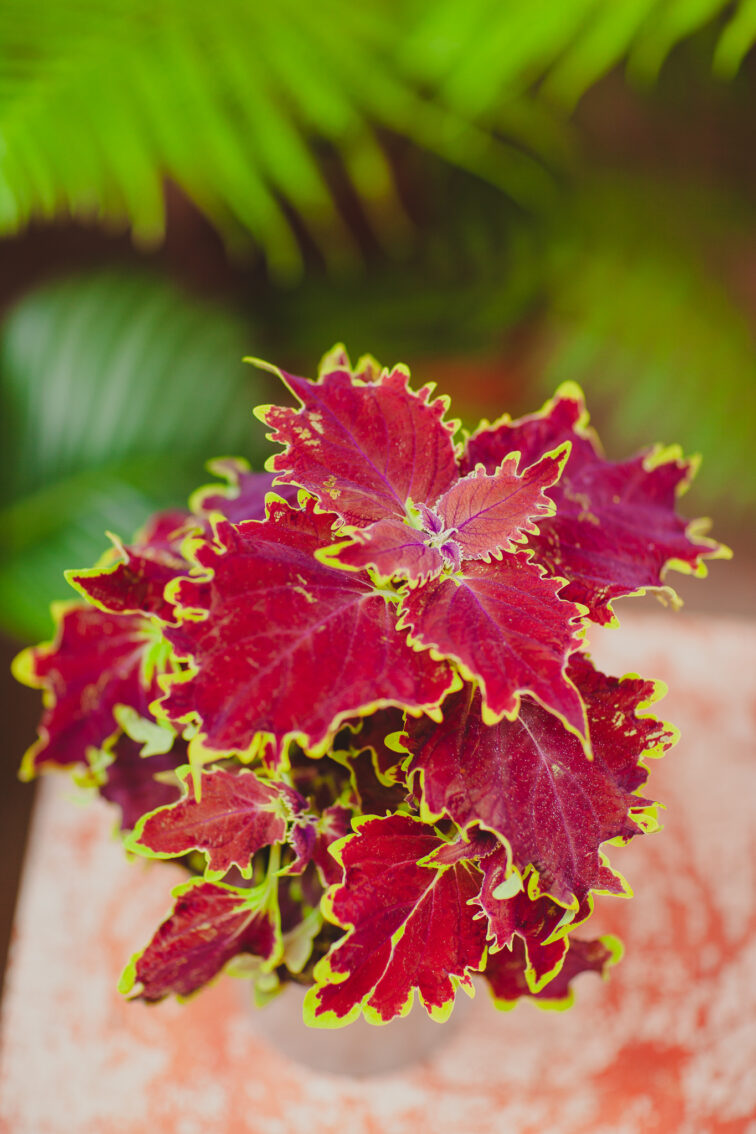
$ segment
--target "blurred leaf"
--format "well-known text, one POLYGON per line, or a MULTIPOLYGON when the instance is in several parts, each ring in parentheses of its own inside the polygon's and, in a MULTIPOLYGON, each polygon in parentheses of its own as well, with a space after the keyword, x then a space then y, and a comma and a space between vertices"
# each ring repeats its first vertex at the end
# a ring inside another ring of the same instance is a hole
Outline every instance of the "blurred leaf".
POLYGON ((369 351, 387 365, 403 359, 409 363, 432 352, 435 357, 485 352, 543 296, 544 226, 528 223, 516 209, 507 207, 499 192, 488 184, 435 161, 426 165, 428 203, 423 225, 412 249, 400 266, 386 257, 374 259, 369 273, 359 282, 330 277, 306 280, 297 287, 256 297, 256 311, 273 340, 294 351, 308 371, 327 345, 345 339, 353 356, 369 351))
POLYGON ((275 5, 233 0, 209 6, 201 0, 80 0, 73 6, 50 0, 7 0, 0 8, 0 233, 16 232, 35 218, 50 219, 64 212, 131 227, 139 242, 155 242, 164 231, 163 180, 171 177, 217 227, 232 249, 256 241, 276 279, 299 278, 303 264, 302 225, 332 270, 357 255, 353 211, 338 183, 351 184, 374 232, 387 247, 402 250, 408 230, 385 144, 386 132, 484 179, 530 212, 552 211, 559 203, 558 181, 571 152, 564 118, 586 90, 621 61, 643 82, 652 80, 675 47, 703 27, 720 23, 722 31, 713 62, 719 76, 732 76, 756 39, 754 0, 581 0, 319 0, 280 0, 275 5))
MULTIPOLYGON (((570 111, 589 87, 622 61, 626 61, 630 75, 644 82, 653 81, 667 58, 677 46, 705 26, 730 18, 724 29, 713 61, 720 76, 731 77, 756 41, 756 23, 753 0, 742 0, 734 6, 730 0, 485 0, 414 0, 415 24, 400 46, 400 62, 406 76, 425 84, 443 104, 476 121, 495 122, 506 130, 513 128, 509 110, 524 99, 533 104, 570 111)), ((534 144, 527 130, 521 140, 534 144)))
POLYGON ((91 564, 107 546, 106 529, 128 538, 157 507, 185 506, 187 494, 203 479, 204 462, 213 455, 240 453, 254 459, 262 454, 263 431, 252 415, 252 407, 265 396, 267 380, 240 361, 256 344, 242 318, 190 298, 170 284, 144 274, 107 273, 58 281, 27 296, 8 316, 0 334, 0 389, 2 396, 2 445, 6 468, 0 524, 4 549, 0 570, 0 624, 22 637, 38 636, 49 630, 48 604, 68 592, 61 573, 67 567, 91 564))
POLYGON ((650 440, 681 443, 687 452, 701 452, 705 463, 695 495, 735 510, 756 502, 756 478, 751 457, 756 427, 756 357, 753 328, 724 285, 715 264, 708 261, 700 237, 703 232, 711 240, 740 237, 737 203, 708 190, 697 196, 689 190, 637 181, 625 176, 595 183, 585 194, 572 232, 564 237, 552 272, 550 312, 552 348, 543 379, 543 390, 550 393, 558 382, 572 378, 582 383, 591 404, 600 406, 617 439, 637 448, 650 440))
POLYGON ((235 0, 209 6, 202 0, 84 0, 63 7, 49 0, 7 0, 0 10, 0 232, 15 232, 35 217, 51 218, 63 212, 131 225, 137 239, 152 243, 164 233, 163 177, 170 176, 216 225, 233 248, 252 237, 264 251, 271 271, 282 279, 301 274, 302 252, 292 221, 293 212, 303 219, 327 263, 336 267, 349 253, 350 231, 337 207, 329 174, 314 143, 329 143, 379 233, 389 240, 403 237, 402 214, 388 161, 375 130, 387 129, 491 181, 517 200, 537 208, 553 198, 554 182, 538 160, 425 97, 392 62, 407 19, 403 2, 372 0, 356 6, 346 0, 284 0, 267 5, 235 0))
POLYGON ((746 55, 756 42, 756 0, 740 0, 730 21, 724 29, 717 45, 714 61, 715 72, 722 78, 732 78, 738 71, 746 55))

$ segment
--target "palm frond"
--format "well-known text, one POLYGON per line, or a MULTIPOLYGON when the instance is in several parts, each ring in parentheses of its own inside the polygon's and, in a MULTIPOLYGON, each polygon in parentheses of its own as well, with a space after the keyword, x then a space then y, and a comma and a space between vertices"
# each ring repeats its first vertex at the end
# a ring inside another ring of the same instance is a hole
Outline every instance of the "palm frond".
POLYGON ((281 0, 272 6, 237 0, 209 6, 201 0, 86 0, 64 7, 46 0, 8 0, 0 11, 0 233, 17 231, 35 217, 50 218, 62 212, 131 226, 138 241, 153 242, 164 232, 163 179, 173 179, 218 227, 232 248, 253 236, 274 274, 291 277, 301 270, 302 251, 291 222, 293 212, 303 219, 327 262, 337 262, 349 245, 349 228, 342 220, 319 148, 330 145, 378 228, 386 216, 401 216, 389 162, 376 134, 381 128, 406 136, 422 147, 492 181, 514 197, 537 207, 554 190, 551 178, 535 159, 424 97, 391 62, 406 18, 399 0, 354 5, 341 0, 281 0), (393 198, 394 208, 386 212, 386 197, 393 198))
POLYGON ((59 281, 29 295, 9 314, 0 334, 1 443, 7 469, 0 517, 4 554, 0 569, 0 624, 23 637, 46 632, 46 605, 66 591, 60 574, 66 566, 91 563, 104 550, 106 529, 128 538, 157 507, 184 505, 189 491, 202 481, 204 463, 210 455, 227 452, 260 458, 263 431, 251 414, 266 389, 264 379, 240 361, 256 345, 252 331, 241 317, 189 298, 173 286, 144 274, 106 273, 59 281))
POLYGON ((720 76, 734 75, 756 38, 756 4, 749 0, 604 0, 364 0, 359 6, 343 0, 281 0, 272 6, 233 0, 209 6, 200 0, 83 0, 66 7, 48 0, 7 0, 0 10, 0 233, 15 232, 34 219, 67 214, 130 226, 139 242, 159 240, 164 228, 163 181, 170 177, 207 214, 233 249, 252 239, 262 249, 273 274, 286 278, 300 274, 303 254, 293 215, 305 225, 327 264, 336 267, 355 250, 351 229, 340 209, 323 147, 330 147, 378 234, 390 245, 406 232, 391 165, 380 136, 384 130, 487 180, 524 207, 537 211, 555 203, 555 174, 565 157, 564 113, 609 69, 626 58, 631 74, 651 80, 674 47, 704 25, 719 21, 722 31, 713 61, 720 76))
POLYGON ((633 0, 511 0, 502 4, 488 0, 423 0, 415 5, 416 19, 411 35, 404 41, 401 58, 404 73, 423 82, 444 104, 471 118, 507 124, 509 107, 521 99, 570 111, 592 84, 625 60, 631 77, 646 82, 654 80, 673 49, 704 27, 717 22, 721 30, 712 63, 721 77, 732 77, 756 41, 756 5, 750 0, 633 0))

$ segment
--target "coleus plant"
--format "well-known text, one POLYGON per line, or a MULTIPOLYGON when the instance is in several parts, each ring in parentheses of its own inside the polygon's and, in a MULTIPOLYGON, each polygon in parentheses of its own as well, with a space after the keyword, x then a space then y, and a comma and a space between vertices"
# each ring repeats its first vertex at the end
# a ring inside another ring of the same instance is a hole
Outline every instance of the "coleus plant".
POLYGON ((127 546, 118 541, 95 569, 67 573, 82 600, 59 606, 55 641, 20 654, 16 675, 44 691, 45 713, 21 774, 65 767, 120 808, 120 824, 129 852, 182 863, 188 879, 175 890, 173 910, 123 974, 122 991, 146 1001, 192 994, 224 970, 250 976, 261 1001, 292 981, 308 984, 304 1018, 312 1025, 339 1026, 360 1015, 379 1023, 409 1012, 416 992, 433 1019, 446 1018, 459 988, 471 994, 477 973, 503 1008, 525 997, 548 1005, 570 1003, 572 978, 584 971, 605 972, 620 954, 614 938, 584 936, 596 895, 630 893, 605 851, 656 827, 656 804, 646 795, 647 763, 675 742, 674 730, 647 712, 661 691, 655 682, 597 671, 584 647, 587 623, 611 624, 614 599, 652 589, 675 597, 663 579, 669 568, 705 575, 705 560, 728 552, 676 514, 676 502, 696 469, 677 449, 653 448, 621 463, 604 459, 577 386, 564 385, 539 413, 514 421, 507 416, 465 435, 429 386, 415 393, 403 366, 384 371, 369 357, 353 367, 341 346, 325 357, 316 382, 276 371, 300 405, 258 409, 279 449, 261 474, 232 459, 210 466, 222 481, 195 494, 187 512, 160 514, 127 546))

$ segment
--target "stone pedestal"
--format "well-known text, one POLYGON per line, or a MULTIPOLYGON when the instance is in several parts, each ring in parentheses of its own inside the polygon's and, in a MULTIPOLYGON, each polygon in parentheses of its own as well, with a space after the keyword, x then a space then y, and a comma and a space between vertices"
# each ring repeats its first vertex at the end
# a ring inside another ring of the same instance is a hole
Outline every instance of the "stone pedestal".
POLYGON ((116 991, 117 978, 130 953, 143 945, 169 907, 169 891, 179 875, 171 865, 127 861, 112 834, 113 814, 103 805, 77 806, 67 781, 47 781, 36 813, 23 881, 2 1020, 0 1067, 0 1129, 6 1134, 141 1134, 148 1128, 168 1134, 331 1134, 446 1130, 496 1134, 752 1134, 756 1127, 756 839, 753 820, 756 784, 756 625, 664 615, 629 615, 621 629, 594 635, 595 659, 610 673, 635 672, 664 679, 672 691, 657 711, 680 726, 683 740, 651 773, 650 794, 666 803, 663 831, 612 851, 612 860, 634 886, 635 900, 598 899, 595 929, 622 936, 627 954, 606 984, 588 974, 576 981, 576 1005, 566 1013, 542 1012, 527 1003, 504 1015, 494 1010, 483 984, 469 1012, 429 1056, 399 1072, 358 1079, 308 1070, 266 1041, 263 1015, 253 1028, 237 982, 226 976, 186 1005, 126 1003, 116 991))

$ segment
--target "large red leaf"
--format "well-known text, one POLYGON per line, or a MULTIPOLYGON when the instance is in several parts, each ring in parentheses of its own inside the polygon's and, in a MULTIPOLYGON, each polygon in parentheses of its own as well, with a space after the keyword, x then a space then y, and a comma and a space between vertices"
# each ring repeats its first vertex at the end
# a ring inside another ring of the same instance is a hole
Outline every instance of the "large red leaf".
POLYGON ((469 902, 480 892, 481 874, 470 862, 425 865, 420 862, 445 845, 432 828, 410 817, 397 815, 363 822, 357 834, 347 839, 339 850, 345 879, 326 899, 326 915, 349 932, 315 968, 316 987, 309 992, 305 1002, 305 1017, 310 1024, 333 1027, 351 1022, 362 1010, 369 1019, 385 1021, 410 1010, 415 988, 430 1015, 443 1020, 451 1010, 457 986, 471 987, 471 972, 480 969, 485 951, 485 930, 480 920, 475 920, 469 902))
POLYGON ((176 857, 198 849, 207 856, 206 879, 219 879, 235 865, 244 877, 251 877, 253 855, 263 848, 286 839, 288 817, 306 806, 305 801, 286 785, 266 783, 251 771, 217 769, 200 773, 198 798, 188 777, 188 767, 181 775, 184 791, 183 799, 152 812, 142 819, 127 842, 129 849, 158 858, 176 857))
POLYGON ((429 386, 416 393, 409 389, 407 372, 401 369, 383 373, 374 381, 364 382, 343 368, 321 373, 317 382, 281 373, 282 379, 303 405, 300 411, 285 407, 264 407, 260 416, 273 430, 270 439, 287 447, 268 464, 283 480, 298 483, 347 523, 363 526, 386 516, 404 517, 407 501, 432 504, 458 477, 453 437, 456 423, 444 423, 445 399, 432 400, 429 386))
POLYGON ((149 717, 149 705, 159 692, 151 663, 161 651, 159 638, 151 621, 137 614, 109 614, 91 606, 64 604, 56 610, 58 623, 54 642, 22 651, 14 663, 14 675, 24 683, 44 691, 45 710, 38 730, 38 741, 26 752, 21 774, 28 779, 45 765, 65 766, 87 762, 87 751, 99 747, 119 729, 113 711, 118 704, 128 705, 140 716, 149 717))
POLYGON ((566 1008, 573 1002, 574 995, 571 985, 575 977, 584 972, 594 972, 606 977, 609 968, 620 959, 622 950, 617 938, 607 936, 594 940, 572 938, 568 940, 569 947, 561 965, 550 981, 537 992, 533 992, 528 981, 528 962, 525 944, 522 938, 515 937, 511 948, 489 955, 483 975, 489 983, 492 995, 497 1007, 504 1009, 511 1008, 522 997, 530 998, 547 1006, 566 1008))
POLYGON ((530 693, 582 735, 585 731, 584 707, 566 671, 567 658, 580 645, 577 631, 578 609, 558 598, 559 582, 542 577, 542 573, 525 554, 503 554, 499 560, 465 562, 460 578, 437 578, 408 590, 402 602, 402 624, 409 627, 411 640, 457 662, 465 676, 480 683, 483 693, 483 714, 488 723, 517 713, 521 694, 530 693))
POLYGON ((174 890, 176 901, 172 913, 160 926, 144 950, 132 958, 123 975, 119 987, 121 992, 148 1001, 159 1000, 170 994, 186 996, 199 989, 220 972, 227 962, 242 952, 254 955, 271 964, 280 946, 280 934, 273 890, 266 885, 250 890, 242 889, 196 880, 174 890))
POLYGON ((469 440, 462 467, 471 469, 479 462, 491 473, 510 452, 519 451, 521 472, 555 446, 569 439, 573 447, 561 480, 548 493, 557 505, 556 515, 539 523, 539 534, 529 540, 538 560, 553 574, 569 580, 562 596, 586 605, 593 619, 603 624, 612 621, 611 602, 618 597, 665 586, 665 570, 672 568, 701 575, 706 573, 704 558, 730 554, 720 545, 701 536, 699 526, 676 515, 676 501, 690 483, 697 464, 682 457, 676 448, 663 452, 653 449, 623 462, 608 462, 601 454, 594 434, 586 428, 588 419, 580 390, 570 383, 540 412, 513 422, 507 418, 479 430, 469 440))
POLYGON ((314 551, 329 539, 333 516, 317 512, 311 500, 299 511, 280 501, 272 506, 268 520, 233 526, 223 521, 217 529, 217 546, 207 543, 197 551, 197 561, 213 575, 209 583, 180 582, 177 601, 195 611, 198 621, 187 620, 176 634, 167 632, 177 648, 192 659, 193 669, 170 689, 163 706, 176 719, 200 719, 205 746, 224 752, 271 749, 279 757, 293 738, 315 753, 324 752, 343 720, 393 703, 414 711, 435 707, 456 679, 448 666, 410 648, 405 635, 397 630, 393 603, 364 576, 327 567, 314 559, 314 551))
POLYGON ((581 655, 574 659, 569 670, 586 704, 594 759, 589 761, 578 738, 568 731, 557 718, 529 698, 523 698, 518 719, 489 726, 482 721, 480 693, 467 688, 446 699, 442 724, 408 721, 405 742, 412 755, 408 771, 419 776, 424 809, 432 816, 449 815, 461 828, 477 822, 501 837, 510 848, 514 864, 523 875, 532 866, 537 876, 539 890, 566 906, 576 906, 592 889, 621 894, 624 883, 601 858, 600 844, 615 838, 627 840, 642 830, 633 816, 649 805, 632 792, 645 781, 647 771, 641 762, 643 755, 658 755, 675 739, 661 722, 638 715, 653 695, 651 684, 635 680, 621 681, 598 674, 581 655))

